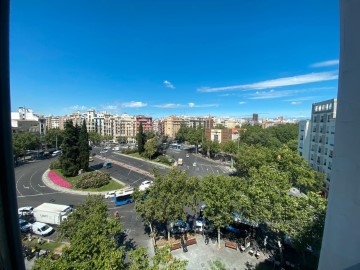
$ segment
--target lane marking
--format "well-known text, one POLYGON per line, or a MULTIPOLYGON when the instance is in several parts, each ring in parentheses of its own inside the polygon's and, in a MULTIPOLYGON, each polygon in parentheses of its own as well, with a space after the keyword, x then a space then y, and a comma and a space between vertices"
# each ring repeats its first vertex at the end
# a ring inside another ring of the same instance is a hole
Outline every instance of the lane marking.
POLYGON ((20 180, 25 174, 23 174, 17 179, 16 184, 16 188, 19 194, 21 195, 23 194, 19 191, 18 187, 18 183, 20 180))
POLYGON ((31 197, 40 196, 49 195, 62 193, 64 192, 54 192, 50 193, 44 193, 40 194, 26 195, 17 196, 17 198, 22 198, 31 197))
POLYGON ((29 183, 32 189, 33 189, 37 192, 41 194, 43 193, 41 192, 40 192, 33 187, 32 184, 32 177, 40 170, 37 170, 31 175, 29 183))
POLYGON ((22 186, 26 189, 29 189, 30 187, 24 185, 22 186))
POLYGON ((130 168, 129 171, 128 176, 129 176, 132 170, 130 168))
POLYGON ((39 187, 43 188, 47 187, 39 184, 38 184, 39 187))

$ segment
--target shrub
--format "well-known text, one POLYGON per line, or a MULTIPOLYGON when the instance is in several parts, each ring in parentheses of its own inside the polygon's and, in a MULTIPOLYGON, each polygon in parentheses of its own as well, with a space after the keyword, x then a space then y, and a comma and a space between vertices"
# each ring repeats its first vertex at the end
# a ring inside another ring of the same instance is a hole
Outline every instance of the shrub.
POLYGON ((169 165, 173 165, 171 164, 175 161, 174 160, 167 156, 159 156, 155 161, 165 164, 169 165))
POLYGON ((77 188, 83 189, 92 188, 98 188, 108 184, 110 182, 111 178, 110 179, 110 174, 100 171, 93 171, 95 172, 91 172, 85 173, 80 175, 80 178, 76 181, 75 186, 77 188))
POLYGON ((53 170, 57 169, 61 169, 61 165, 59 160, 54 160, 54 161, 50 163, 50 169, 53 170))
POLYGON ((123 154, 128 154, 137 153, 138 152, 137 148, 132 148, 134 149, 129 148, 127 149, 125 149, 121 151, 123 154))

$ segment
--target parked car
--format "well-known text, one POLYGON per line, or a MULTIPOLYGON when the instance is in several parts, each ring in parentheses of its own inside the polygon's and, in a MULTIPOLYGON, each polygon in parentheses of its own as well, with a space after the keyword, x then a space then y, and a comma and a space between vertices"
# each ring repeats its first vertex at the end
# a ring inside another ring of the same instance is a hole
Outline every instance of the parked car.
POLYGON ((112 163, 108 161, 106 161, 103 165, 103 167, 107 169, 112 167, 112 163))
POLYGON ((61 154, 61 150, 57 150, 52 153, 52 157, 53 157, 57 156, 61 154))
POLYGON ((186 158, 189 158, 189 154, 186 154, 186 158))
POLYGON ((104 197, 105 199, 112 198, 115 196, 116 191, 110 191, 108 192, 104 195, 104 197))
POLYGON ((31 231, 32 225, 28 222, 26 220, 20 219, 19 220, 20 231, 24 233, 27 233, 31 231))
POLYGON ((178 221, 170 223, 170 233, 173 234, 182 234, 190 231, 191 229, 190 225, 188 223, 181 220, 178 220, 178 221))
POLYGON ((193 165, 195 168, 197 166, 196 162, 194 162, 193 165))
POLYGON ((108 150, 106 149, 104 149, 100 151, 100 154, 104 154, 108 152, 108 150))
POLYGON ((114 151, 119 151, 120 149, 120 147, 118 146, 116 146, 111 149, 114 151))
POLYGON ((153 183, 153 181, 147 180, 145 181, 144 181, 140 184, 139 189, 141 191, 143 191, 150 187, 153 183))
POLYGON ((33 207, 31 206, 25 206, 27 207, 22 207, 18 209, 18 215, 21 216, 32 216, 33 214, 33 207))
POLYGON ((51 234, 54 230, 52 227, 44 223, 40 222, 36 222, 32 224, 32 232, 39 235, 44 236, 51 234))
POLYGON ((93 162, 94 160, 95 159, 91 156, 89 156, 89 162, 93 162))
POLYGON ((198 217, 194 222, 194 227, 193 227, 195 232, 198 233, 210 233, 214 231, 214 227, 210 222, 209 220, 203 217, 198 217))

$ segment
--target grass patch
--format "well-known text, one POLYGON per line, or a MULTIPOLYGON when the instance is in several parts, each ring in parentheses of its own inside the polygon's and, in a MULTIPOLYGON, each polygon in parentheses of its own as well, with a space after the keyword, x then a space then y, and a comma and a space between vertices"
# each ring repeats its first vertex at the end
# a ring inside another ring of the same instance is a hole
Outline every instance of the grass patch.
POLYGON ((127 154, 127 155, 142 159, 142 160, 149 161, 160 164, 165 165, 169 167, 171 167, 171 164, 167 163, 168 162, 163 162, 159 161, 158 157, 154 156, 151 160, 147 158, 142 156, 141 154, 137 153, 129 153, 131 154, 127 154))
POLYGON ((87 191, 99 192, 110 191, 123 188, 125 186, 111 179, 109 183, 109 184, 103 186, 98 188, 79 189, 74 187, 75 183, 79 178, 80 180, 80 176, 70 177, 65 177, 59 169, 55 169, 54 171, 65 180, 72 184, 72 190, 87 191))
POLYGON ((26 246, 31 248, 36 246, 44 250, 49 250, 53 252, 55 250, 59 250, 61 246, 62 247, 64 247, 67 245, 65 244, 60 242, 52 241, 48 242, 43 240, 42 244, 39 244, 37 238, 33 238, 32 242, 27 240, 23 241, 22 240, 22 244, 26 246))

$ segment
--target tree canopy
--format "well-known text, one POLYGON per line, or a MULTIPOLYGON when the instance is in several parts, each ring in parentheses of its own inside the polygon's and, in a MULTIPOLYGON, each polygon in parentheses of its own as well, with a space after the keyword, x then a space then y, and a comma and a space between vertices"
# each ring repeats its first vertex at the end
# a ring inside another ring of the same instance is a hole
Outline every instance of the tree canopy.
POLYGON ((61 144, 62 153, 59 159, 61 165, 62 173, 66 176, 73 176, 77 175, 80 168, 79 159, 79 131, 78 126, 74 127, 72 121, 68 121, 65 123, 64 138, 62 145, 61 144))
POLYGON ((142 122, 141 124, 140 122, 139 129, 137 136, 138 149, 138 153, 140 154, 144 152, 144 147, 146 139, 143 130, 142 122))

